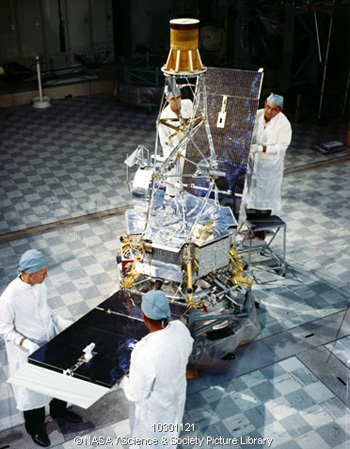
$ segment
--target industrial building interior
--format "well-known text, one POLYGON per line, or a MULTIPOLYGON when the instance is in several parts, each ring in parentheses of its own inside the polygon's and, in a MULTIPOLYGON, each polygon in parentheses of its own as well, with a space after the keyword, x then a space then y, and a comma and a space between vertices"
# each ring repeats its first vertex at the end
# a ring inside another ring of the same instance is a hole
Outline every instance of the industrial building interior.
MULTIPOLYGON (((160 68, 165 63, 169 47, 169 19, 190 16, 200 20, 199 50, 205 66, 249 70, 265 69, 261 103, 271 91, 285 96, 285 113, 292 124, 293 140, 286 154, 280 216, 287 225, 286 276, 264 271, 251 263, 255 276, 254 293, 261 330, 255 340, 235 350, 233 355, 210 366, 199 366, 198 377, 188 380, 184 422, 195 424, 190 432, 182 433, 179 448, 211 448, 224 446, 224 438, 237 437, 237 447, 264 447, 268 444, 251 443, 249 438, 269 438, 274 449, 344 449, 350 447, 350 395, 349 391, 350 343, 350 199, 348 182, 350 175, 350 127, 349 95, 350 71, 349 1, 317 1, 186 0, 78 0, 4 0, 0 6, 0 102, 1 216, 0 225, 1 293, 15 276, 20 255, 31 247, 45 252, 49 262, 48 292, 50 304, 61 316, 75 321, 116 291, 116 254, 125 225, 124 213, 133 200, 126 181, 125 159, 140 144, 151 149, 154 145, 157 114, 165 80, 160 68), (40 109, 32 107, 32 100, 39 95, 35 58, 40 57, 43 92, 51 100, 50 107, 40 109), (213 444, 206 437, 217 438, 213 444)), ((129 433, 128 405, 122 391, 116 387, 88 409, 71 407, 84 418, 81 424, 64 424, 46 417, 46 427, 53 447, 58 449, 93 448, 106 437, 114 441, 113 447, 126 448, 116 438, 129 433)), ((37 447, 25 431, 23 417, 16 407, 11 387, 7 382, 9 371, 4 341, 0 340, 0 448, 26 449, 37 447)), ((276 252, 280 251, 281 239, 276 239, 276 252)))

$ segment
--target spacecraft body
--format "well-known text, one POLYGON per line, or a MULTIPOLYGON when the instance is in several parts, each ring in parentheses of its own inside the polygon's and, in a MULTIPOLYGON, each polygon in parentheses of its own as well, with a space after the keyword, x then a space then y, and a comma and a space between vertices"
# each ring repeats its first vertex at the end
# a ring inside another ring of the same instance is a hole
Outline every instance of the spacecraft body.
POLYGON ((141 145, 125 160, 128 170, 135 171, 130 187, 134 197, 133 207, 126 212, 126 233, 120 239, 120 249, 117 256, 118 276, 118 287, 115 293, 28 357, 28 361, 10 378, 9 382, 88 408, 114 386, 129 369, 130 356, 135 343, 148 333, 142 319, 140 306, 143 293, 155 288, 160 289, 168 296, 172 319, 181 319, 189 328, 194 339, 194 348, 189 362, 198 365, 212 364, 238 346, 254 339, 260 330, 252 292, 253 281, 235 252, 235 236, 240 205, 245 179, 247 162, 263 78, 262 71, 246 71, 204 67, 198 49, 198 19, 176 19, 170 21, 171 49, 163 70, 165 78, 164 95, 157 121, 155 149, 151 151, 141 145), (168 101, 172 98, 178 108, 178 114, 169 113, 168 101))

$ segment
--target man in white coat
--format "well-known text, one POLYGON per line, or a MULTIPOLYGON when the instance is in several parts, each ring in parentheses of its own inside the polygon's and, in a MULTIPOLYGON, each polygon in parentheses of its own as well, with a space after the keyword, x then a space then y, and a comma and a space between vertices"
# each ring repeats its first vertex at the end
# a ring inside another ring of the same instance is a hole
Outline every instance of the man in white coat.
POLYGON ((182 428, 182 422, 186 397, 186 368, 189 356, 192 350, 193 340, 187 327, 180 320, 170 321, 170 311, 168 299, 162 291, 156 290, 143 295, 141 307, 143 320, 150 333, 137 343, 131 355, 129 377, 124 377, 120 385, 123 389, 126 397, 130 402, 130 423, 132 444, 140 448, 176 448, 176 441, 182 428))
MULTIPOLYGON (((56 315, 47 303, 47 291, 44 281, 48 274, 48 267, 46 258, 40 251, 33 249, 25 252, 20 259, 18 270, 18 277, 11 282, 0 297, 0 335, 5 341, 10 371, 13 375, 27 360, 28 356, 72 323, 56 315)), ((44 424, 45 418, 45 406, 50 403, 50 413, 53 418, 60 418, 72 422, 81 422, 81 417, 73 412, 67 410, 67 403, 19 386, 12 385, 17 407, 24 415, 26 429, 36 444, 42 447, 50 446, 50 440, 46 432, 44 424)))
MULTIPOLYGON (((160 142, 163 150, 163 156, 166 160, 171 153, 181 141, 184 137, 184 135, 181 131, 177 131, 174 128, 180 127, 184 120, 191 118, 193 113, 193 102, 189 99, 182 99, 182 95, 180 90, 176 85, 172 90, 169 86, 166 90, 166 98, 168 103, 161 113, 160 118, 160 124, 158 129, 160 142)), ((168 177, 167 182, 167 191, 169 195, 175 195, 177 189, 172 185, 175 185, 180 188, 182 184, 183 158, 181 161, 178 157, 172 169, 167 172, 168 177)), ((181 156, 185 158, 186 152, 186 145, 180 149, 181 156)))
MULTIPOLYGON (((257 111, 256 119, 253 134, 247 173, 246 212, 248 220, 262 220, 266 217, 270 216, 273 209, 280 209, 281 205, 281 186, 283 175, 285 153, 291 142, 292 136, 292 131, 290 123, 282 111, 283 107, 283 97, 272 92, 265 102, 264 108, 257 111)), ((266 232, 262 231, 255 234, 259 240, 264 240, 266 232)))

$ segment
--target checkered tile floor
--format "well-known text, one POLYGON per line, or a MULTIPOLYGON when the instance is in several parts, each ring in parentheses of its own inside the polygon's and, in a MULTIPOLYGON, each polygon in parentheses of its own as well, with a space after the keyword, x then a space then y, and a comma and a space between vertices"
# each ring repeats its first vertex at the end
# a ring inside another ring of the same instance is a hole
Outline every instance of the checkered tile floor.
POLYGON ((299 124, 293 125, 293 136, 292 143, 287 152, 285 163, 285 169, 303 166, 304 165, 340 157, 346 155, 346 149, 338 152, 327 154, 323 154, 314 149, 314 145, 320 145, 329 142, 345 142, 345 138, 347 131, 347 127, 346 122, 339 122, 331 123, 326 126, 322 126, 308 122, 304 122, 299 124))
POLYGON ((0 232, 4 233, 114 208, 126 205, 130 199, 126 182, 125 158, 141 143, 150 149, 154 144, 155 122, 156 116, 143 113, 137 110, 128 110, 117 105, 113 97, 107 96, 95 97, 80 97, 54 102, 51 108, 41 111, 35 110, 30 105, 0 110, 0 119, 5 126, 1 133, 1 145, 0 160, 3 167, 0 174, 1 187, 0 191, 1 203, 0 232))
MULTIPOLYGON (((284 448, 305 449, 321 447, 326 448, 344 444, 346 428, 346 417, 343 413, 344 405, 308 368, 294 356, 285 360, 200 391, 193 400, 190 394, 186 409, 185 422, 196 422, 197 430, 192 434, 204 439, 205 444, 196 446, 205 448, 222 447, 223 444, 212 444, 212 438, 236 438, 238 442, 237 447, 245 447, 238 443, 249 441, 249 437, 272 439, 272 448, 284 448)), ((260 447, 257 443, 254 447, 260 447)))
MULTIPOLYGON (((266 448, 267 444, 243 444, 251 438, 272 438, 273 449, 344 449, 350 427, 347 362, 349 358, 350 314, 347 310, 350 298, 350 229, 349 185, 350 161, 313 170, 286 175, 283 184, 283 209, 279 214, 287 224, 287 275, 283 277, 256 269, 255 295, 259 304, 258 313, 262 329, 255 342, 235 350, 235 359, 200 370, 200 378, 188 381, 188 396, 184 421, 195 425, 194 431, 181 433, 181 439, 190 436, 206 439, 201 447, 222 447, 209 441, 208 437, 237 438, 236 448, 266 448)), ((49 110, 38 111, 26 106, 0 110, 1 211, 0 234, 128 205, 130 198, 125 182, 124 158, 140 144, 153 148, 156 115, 120 107, 111 96, 92 96, 56 101, 49 110)), ((115 258, 119 237, 125 225, 123 214, 65 228, 0 244, 0 291, 14 278, 20 255, 29 248, 40 248, 48 257, 50 269, 47 283, 51 304, 63 317, 77 319, 116 290, 115 258)), ((85 436, 84 448, 96 447, 92 438, 102 436, 114 438, 128 433, 127 404, 121 392, 116 389, 88 410, 77 410, 85 417, 81 427, 61 428, 47 416, 47 424, 53 446, 58 449, 72 449, 76 447, 73 439, 76 434, 85 436)), ((345 139, 346 127, 341 123, 325 127, 307 123, 294 126, 293 142, 287 153, 286 169, 347 155, 348 151, 325 156, 312 149, 314 143, 345 139)), ((34 447, 25 434, 22 415, 16 410, 11 389, 6 382, 8 368, 4 343, 0 341, 0 442, 16 449, 34 447)), ((179 448, 199 447, 182 440, 179 448)), ((276 252, 280 251, 281 239, 276 239, 276 252)))

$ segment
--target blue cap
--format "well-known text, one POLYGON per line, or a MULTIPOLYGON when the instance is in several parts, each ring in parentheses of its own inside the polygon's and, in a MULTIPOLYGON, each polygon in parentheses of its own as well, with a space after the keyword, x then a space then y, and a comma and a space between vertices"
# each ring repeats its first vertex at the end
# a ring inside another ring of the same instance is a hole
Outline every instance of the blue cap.
POLYGON ((21 272, 30 273, 35 273, 47 266, 47 262, 46 258, 40 251, 35 249, 32 249, 25 252, 21 257, 18 268, 17 273, 20 274, 21 272))
POLYGON ((166 296, 162 291, 158 290, 152 290, 143 295, 142 299, 141 308, 142 312, 149 318, 154 320, 169 319, 171 318, 170 308, 168 300, 166 296))
POLYGON ((275 104, 281 108, 283 108, 283 104, 284 100, 283 96, 277 94, 271 93, 267 99, 267 101, 271 102, 275 104))

